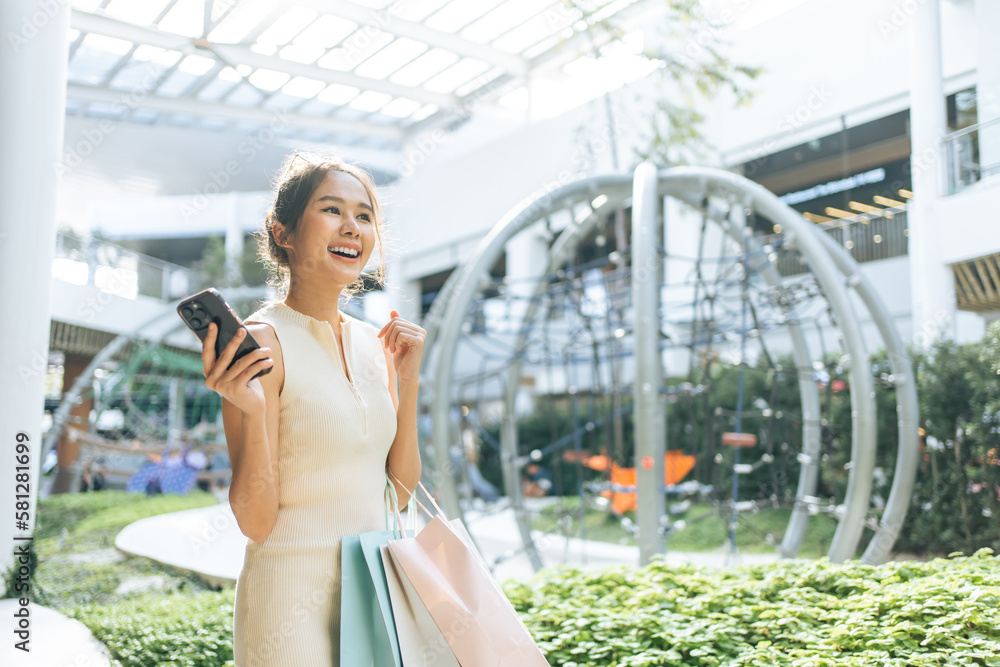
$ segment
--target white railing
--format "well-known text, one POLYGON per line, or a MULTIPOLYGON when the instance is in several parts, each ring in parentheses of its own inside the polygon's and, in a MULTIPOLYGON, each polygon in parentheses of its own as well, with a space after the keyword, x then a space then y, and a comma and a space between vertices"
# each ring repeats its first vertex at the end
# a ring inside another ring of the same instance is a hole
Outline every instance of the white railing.
POLYGON ((191 283, 191 272, 187 268, 133 251, 118 245, 92 237, 84 236, 69 230, 58 230, 53 265, 53 277, 76 285, 92 285, 104 291, 121 297, 134 299, 140 295, 170 301, 186 294, 191 283))
MULTIPOLYGON (((948 194, 955 194, 994 174, 1000 174, 1000 161, 994 161, 983 165, 981 153, 981 132, 988 128, 992 134, 1000 135, 1000 117, 988 121, 964 128, 946 136, 944 142, 948 173, 948 194)), ((1000 137, 994 142, 1000 145, 1000 137)))

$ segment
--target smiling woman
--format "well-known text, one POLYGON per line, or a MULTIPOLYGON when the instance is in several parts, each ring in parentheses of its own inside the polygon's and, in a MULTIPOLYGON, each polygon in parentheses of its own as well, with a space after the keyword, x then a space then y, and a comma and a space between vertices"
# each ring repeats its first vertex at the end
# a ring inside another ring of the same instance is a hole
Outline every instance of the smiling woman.
POLYGON ((421 476, 416 420, 419 367, 426 331, 393 312, 382 329, 339 312, 339 297, 361 290, 363 270, 377 247, 380 261, 374 277, 380 282, 384 273, 382 214, 374 184, 363 170, 339 160, 298 155, 287 158, 263 229, 258 235, 260 253, 272 269, 272 284, 284 299, 267 302, 245 320, 246 328, 262 346, 227 369, 241 335, 216 358, 212 327, 203 347, 206 385, 223 395, 223 421, 234 474, 229 496, 234 516, 248 540, 236 591, 233 625, 235 663, 241 667, 337 666, 340 660, 340 554, 342 537, 383 529, 383 493, 390 470, 402 507, 421 476), (271 364, 273 372, 254 379, 256 372, 271 364))
MULTIPOLYGON (((327 241, 345 243, 358 252, 367 251, 357 268, 359 272, 365 267, 377 240, 379 251, 379 264, 373 276, 380 284, 385 278, 385 251, 382 233, 382 213, 375 187, 367 173, 356 166, 342 161, 295 154, 287 158, 279 178, 276 195, 262 231, 258 235, 258 255, 270 270, 272 277, 271 285, 283 294, 291 293, 291 263, 296 250, 304 259, 309 257, 309 243, 295 245, 300 227, 307 228, 308 235, 327 234, 327 241), (374 238, 368 238, 362 247, 363 239, 338 236, 330 227, 348 213, 358 221, 360 234, 374 233, 374 238), (319 222, 323 229, 314 229, 313 222, 319 222)), ((362 278, 358 278, 345 287, 343 293, 352 296, 362 287, 362 278)), ((332 250, 334 246, 312 244, 314 252, 322 247, 332 250)))

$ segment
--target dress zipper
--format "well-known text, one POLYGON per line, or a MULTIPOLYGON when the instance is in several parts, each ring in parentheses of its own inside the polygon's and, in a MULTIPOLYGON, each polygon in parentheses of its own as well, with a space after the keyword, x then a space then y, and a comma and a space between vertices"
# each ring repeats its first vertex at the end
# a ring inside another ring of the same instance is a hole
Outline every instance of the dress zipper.
MULTIPOLYGON (((363 420, 362 433, 367 435, 367 423, 366 406, 353 381, 353 370, 351 369, 351 379, 347 378, 349 368, 343 368, 344 375, 351 389, 358 401, 360 406, 363 420)), ((344 361, 348 356, 348 347, 345 343, 344 348, 344 361)), ((336 343, 336 336, 333 334, 332 325, 330 325, 330 331, 336 343)), ((339 359, 340 353, 339 348, 337 351, 339 359)), ((342 336, 345 335, 342 328, 342 336)))

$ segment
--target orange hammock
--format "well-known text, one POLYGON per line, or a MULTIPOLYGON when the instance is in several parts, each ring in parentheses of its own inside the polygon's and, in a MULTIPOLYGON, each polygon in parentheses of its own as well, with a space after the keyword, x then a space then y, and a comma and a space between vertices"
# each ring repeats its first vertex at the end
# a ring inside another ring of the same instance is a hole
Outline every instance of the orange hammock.
MULTIPOLYGON (((696 460, 694 456, 686 455, 678 450, 666 451, 664 463, 664 481, 666 485, 675 485, 682 481, 694 467, 696 460)), ((627 511, 634 511, 637 506, 637 494, 633 492, 618 492, 610 490, 601 492, 602 496, 610 499, 612 507, 616 514, 620 515, 627 511)), ((610 480, 612 484, 623 486, 636 486, 636 468, 623 468, 610 461, 611 476, 610 480)), ((585 466, 598 471, 608 471, 609 461, 607 455, 599 455, 589 456, 585 454, 581 457, 581 461, 585 466)), ((563 457, 567 460, 572 460, 576 458, 573 452, 566 452, 563 457)))

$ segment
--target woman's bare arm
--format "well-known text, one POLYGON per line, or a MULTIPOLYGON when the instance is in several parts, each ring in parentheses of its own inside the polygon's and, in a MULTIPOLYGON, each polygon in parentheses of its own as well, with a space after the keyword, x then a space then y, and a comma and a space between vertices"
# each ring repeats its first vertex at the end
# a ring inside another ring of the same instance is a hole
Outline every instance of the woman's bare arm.
POLYGON ((229 490, 230 505, 242 532, 254 542, 263 542, 271 532, 277 517, 279 495, 278 428, 280 392, 283 385, 283 363, 280 344, 270 325, 246 323, 246 327, 262 347, 269 347, 274 361, 271 372, 258 378, 265 396, 264 409, 245 412, 223 397, 222 414, 232 470, 232 480, 229 490))

